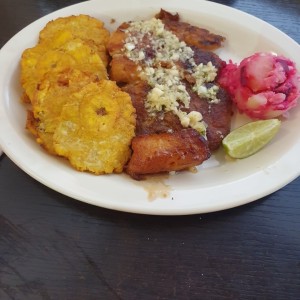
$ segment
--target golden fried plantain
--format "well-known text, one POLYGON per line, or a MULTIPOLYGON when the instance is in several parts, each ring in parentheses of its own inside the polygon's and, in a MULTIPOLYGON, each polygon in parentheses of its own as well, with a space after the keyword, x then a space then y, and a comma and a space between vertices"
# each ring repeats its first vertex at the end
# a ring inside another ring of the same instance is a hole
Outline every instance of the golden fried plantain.
POLYGON ((32 101, 34 93, 38 89, 39 85, 46 75, 55 81, 60 73, 73 68, 85 72, 84 73, 98 76, 100 79, 107 78, 107 70, 99 55, 86 43, 79 39, 74 39, 68 41, 58 48, 49 50, 47 44, 39 44, 32 48, 25 50, 22 55, 21 62, 21 83, 27 97, 32 101))
POLYGON ((39 120, 35 118, 34 117, 33 112, 30 110, 27 111, 26 129, 35 136, 36 140, 36 142, 42 146, 49 153, 53 155, 56 155, 55 151, 53 147, 53 134, 45 132, 41 127, 39 124, 39 120))
POLYGON ((66 41, 66 39, 72 39, 79 38, 86 42, 90 44, 94 44, 98 49, 99 54, 103 61, 106 67, 108 62, 108 56, 106 52, 106 46, 109 39, 110 35, 109 31, 104 27, 104 23, 97 19, 90 16, 81 14, 76 16, 75 15, 71 16, 58 18, 47 23, 47 24, 39 34, 39 43, 47 43, 51 48, 53 44, 57 43, 61 43, 66 41))
POLYGON ((121 91, 113 81, 103 80, 98 83, 90 83, 77 92, 72 95, 72 100, 65 104, 62 110, 60 120, 54 134, 54 149, 60 155, 68 158, 72 166, 81 171, 89 171, 96 174, 113 173, 120 173, 131 154, 130 146, 135 130, 135 110, 132 105, 130 97, 127 93, 121 91))
POLYGON ((85 44, 92 48, 94 52, 98 54, 102 60, 105 66, 107 67, 109 59, 108 52, 107 54, 106 46, 102 45, 98 45, 92 40, 86 39, 82 39, 78 37, 74 36, 74 35, 71 31, 65 30, 61 30, 57 32, 58 33, 53 32, 53 36, 50 37, 52 38, 48 40, 46 39, 42 40, 39 44, 45 45, 44 46, 48 49, 56 49, 60 48, 69 41, 78 39, 82 41, 85 44))
POLYGON ((44 80, 42 80, 37 91, 36 91, 32 100, 32 108, 36 134, 37 142, 43 146, 47 151, 53 154, 55 151, 53 148, 53 135, 58 123, 63 106, 72 98, 72 94, 78 91, 87 84, 98 80, 97 76, 90 76, 85 73, 75 69, 71 69, 61 73, 55 78, 48 78, 47 74, 44 80))
POLYGON ((49 22, 39 35, 39 44, 34 47, 24 51, 21 60, 21 83, 24 90, 23 101, 31 103, 33 107, 28 111, 26 127, 35 137, 37 142, 51 154, 66 157, 75 168, 82 171, 89 171, 97 174, 121 172, 131 153, 130 143, 135 133, 135 126, 136 122, 135 111, 128 94, 120 90, 116 83, 108 80, 107 70, 108 58, 106 47, 109 37, 109 33, 104 27, 102 22, 86 15, 64 17, 49 22))

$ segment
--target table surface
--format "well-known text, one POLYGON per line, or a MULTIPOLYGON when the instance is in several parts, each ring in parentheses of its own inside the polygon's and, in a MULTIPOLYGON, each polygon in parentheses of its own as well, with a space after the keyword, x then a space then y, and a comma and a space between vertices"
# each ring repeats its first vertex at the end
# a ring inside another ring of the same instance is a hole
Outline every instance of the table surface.
MULTIPOLYGON (((169 217, 137 215, 108 210, 76 201, 47 188, 27 175, 4 154, 0 160, 0 299, 226 299, 300 299, 300 177, 277 192, 247 205, 225 211, 201 215, 169 217)), ((35 20, 55 10, 79 2, 75 0, 0 0, 0 46, 4 45, 14 34, 35 20)), ((227 1, 217 1, 254 15, 270 23, 300 43, 300 0, 247 0, 227 1)))

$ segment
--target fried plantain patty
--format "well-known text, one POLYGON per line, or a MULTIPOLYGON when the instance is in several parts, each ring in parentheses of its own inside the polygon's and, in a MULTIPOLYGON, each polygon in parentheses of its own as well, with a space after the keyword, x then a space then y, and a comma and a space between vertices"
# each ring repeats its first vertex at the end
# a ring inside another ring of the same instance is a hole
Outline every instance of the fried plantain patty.
POLYGON ((81 15, 75 16, 75 15, 67 17, 58 18, 47 23, 47 24, 39 34, 39 42, 42 43, 53 44, 53 40, 60 41, 60 39, 70 39, 79 38, 87 43, 95 45, 98 49, 99 54, 103 61, 106 67, 108 62, 108 56, 106 50, 106 46, 109 39, 110 34, 108 30, 104 27, 104 23, 97 19, 87 15, 79 14, 81 15), (60 37, 57 40, 57 34, 60 37))
POLYGON ((44 80, 42 80, 37 91, 36 91, 32 100, 32 111, 35 121, 30 123, 35 125, 37 141, 40 144, 50 153, 55 154, 55 151, 53 147, 53 135, 59 121, 62 108, 70 99, 73 93, 78 91, 87 84, 93 82, 98 81, 98 76, 91 76, 79 70, 72 69, 61 73, 56 78, 46 76, 44 80))
POLYGON ((127 93, 121 91, 113 81, 103 80, 98 83, 90 83, 71 96, 72 99, 65 104, 62 110, 58 124, 54 134, 54 148, 56 153, 69 159, 72 166, 81 171, 89 171, 96 174, 113 173, 119 173, 123 171, 123 167, 130 157, 131 152, 130 147, 131 141, 135 134, 135 110, 132 105, 130 97, 127 93))
POLYGON ((107 78, 107 70, 99 55, 95 51, 94 49, 80 39, 72 39, 74 40, 69 40, 64 44, 54 49, 49 49, 47 44, 39 44, 32 48, 25 50, 22 55, 21 62, 21 83, 25 93, 29 99, 31 101, 42 80, 47 76, 49 80, 56 80, 60 73, 64 72, 70 69, 77 69, 88 74, 95 75, 100 78, 107 78))
POLYGON ((121 90, 114 82, 108 80, 107 70, 108 58, 106 46, 110 34, 104 27, 102 22, 86 15, 80 15, 56 19, 48 23, 39 36, 39 43, 34 47, 24 51, 21 60, 21 82, 27 102, 31 103, 32 108, 27 112, 26 128, 35 136, 37 142, 51 154, 63 156, 69 160, 72 166, 81 171, 89 171, 97 174, 121 172, 131 153, 130 143, 135 133, 136 116, 129 95, 121 90))

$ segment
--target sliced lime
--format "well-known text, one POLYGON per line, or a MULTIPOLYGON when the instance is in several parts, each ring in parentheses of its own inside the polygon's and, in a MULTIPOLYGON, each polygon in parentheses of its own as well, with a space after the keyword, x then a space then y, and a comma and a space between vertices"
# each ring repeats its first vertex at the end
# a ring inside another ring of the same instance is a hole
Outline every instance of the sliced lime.
POLYGON ((235 158, 245 158, 257 152, 273 139, 280 127, 281 121, 277 119, 270 119, 266 120, 263 120, 251 122, 238 128, 234 130, 224 138, 222 143, 226 152, 230 157, 235 158))

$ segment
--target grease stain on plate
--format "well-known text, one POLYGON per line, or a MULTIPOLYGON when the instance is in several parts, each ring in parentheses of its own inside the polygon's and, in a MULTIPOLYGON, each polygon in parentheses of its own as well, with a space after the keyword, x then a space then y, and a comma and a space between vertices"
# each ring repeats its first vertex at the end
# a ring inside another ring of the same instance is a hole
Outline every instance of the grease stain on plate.
POLYGON ((170 178, 168 174, 162 174, 164 175, 159 175, 147 176, 145 179, 138 182, 139 186, 142 186, 147 193, 148 195, 148 199, 149 201, 153 201, 159 198, 165 198, 165 199, 170 197, 170 193, 172 189, 170 185, 168 185, 165 181, 170 178))

